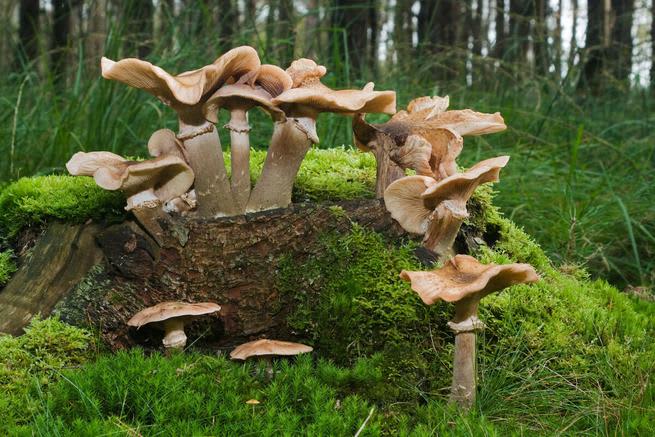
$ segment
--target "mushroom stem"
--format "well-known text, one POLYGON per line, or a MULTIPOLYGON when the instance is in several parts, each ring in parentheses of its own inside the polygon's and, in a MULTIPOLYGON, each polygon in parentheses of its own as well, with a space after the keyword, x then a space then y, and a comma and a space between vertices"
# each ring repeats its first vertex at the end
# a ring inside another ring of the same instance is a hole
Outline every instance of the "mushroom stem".
POLYGON ((445 200, 437 205, 435 211, 431 214, 427 230, 423 240, 423 245, 438 255, 442 261, 455 255, 454 254, 453 245, 462 223, 469 215, 466 209, 466 203, 455 200, 445 200))
POLYGON ((451 390, 450 401, 455 403, 464 409, 469 409, 474 405, 476 397, 476 377, 477 373, 476 350, 476 332, 483 329, 484 325, 477 316, 478 301, 463 300, 455 304, 456 313, 454 319, 448 325, 455 334, 455 346, 453 364, 453 376, 451 390))
POLYGON ((180 133, 177 137, 183 142, 189 164, 195 173, 195 189, 197 197, 198 213, 200 217, 210 217, 234 215, 238 213, 233 198, 220 144, 220 140, 214 125, 206 121, 198 121, 194 118, 189 119, 181 116, 179 121, 180 125, 180 133))
POLYGON ((377 164, 376 177, 376 198, 383 198, 386 188, 393 182, 405 176, 404 170, 394 162, 391 159, 387 151, 381 147, 373 149, 373 153, 376 159, 377 164))
POLYGON ((165 332, 165 335, 162 342, 165 348, 178 349, 182 349, 186 346, 187 337, 184 331, 184 320, 181 318, 174 318, 165 321, 163 324, 165 332))
POLYGON ((246 111, 242 109, 232 109, 230 121, 225 127, 230 130, 231 148, 231 186, 234 200, 239 211, 244 211, 246 207, 250 194, 250 175, 249 162, 250 150, 249 133, 250 129, 246 111))
POLYGON ((293 185, 300 166, 313 141, 311 137, 316 135, 309 129, 305 129, 305 125, 309 123, 306 119, 301 119, 302 123, 290 118, 285 121, 276 124, 261 175, 252 192, 245 212, 252 212, 270 209, 287 207, 291 202, 293 185))

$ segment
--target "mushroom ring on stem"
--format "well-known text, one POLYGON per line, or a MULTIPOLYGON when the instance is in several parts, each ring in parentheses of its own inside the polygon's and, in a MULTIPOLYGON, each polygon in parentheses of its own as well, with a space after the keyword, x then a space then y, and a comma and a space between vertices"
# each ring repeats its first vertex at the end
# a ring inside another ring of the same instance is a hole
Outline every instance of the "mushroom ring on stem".
POLYGON ((165 348, 182 349, 186 346, 187 337, 184 331, 185 324, 199 317, 219 312, 221 308, 218 304, 208 302, 202 303, 164 302, 145 309, 137 313, 127 322, 128 326, 139 328, 147 324, 153 324, 166 332, 162 342, 165 348))
POLYGON ((476 332, 484 328, 484 324, 478 319, 478 308, 480 300, 491 293, 507 288, 513 285, 537 282, 539 277, 533 267, 528 264, 510 264, 506 265, 482 264, 472 257, 465 255, 457 255, 442 267, 432 271, 401 271, 400 278, 411 282, 411 287, 420 297, 425 304, 431 305, 441 300, 453 303, 455 307, 455 314, 448 326, 455 332, 455 346, 451 400, 464 408, 469 408, 475 403, 476 387, 476 365, 475 348, 476 332))
POLYGON ((385 191, 384 198, 386 207, 393 217, 406 231, 424 235, 423 245, 444 259, 453 255, 453 245, 462 223, 468 216, 466 204, 478 185, 499 181, 499 171, 509 162, 509 156, 502 156, 480 162, 463 173, 457 173, 440 181, 426 176, 407 176, 392 183, 385 191))
POLYGON ((186 158, 196 175, 195 187, 198 199, 198 211, 201 216, 234 215, 237 211, 228 180, 218 135, 214 126, 204 117, 203 110, 204 103, 217 90, 230 80, 237 80, 243 76, 254 77, 261 64, 256 51, 251 47, 243 46, 228 51, 209 65, 174 76, 148 62, 132 58, 124 59, 117 62, 103 57, 101 65, 103 78, 119 81, 133 87, 142 89, 154 95, 177 112, 180 129, 177 137, 183 143, 186 158))
POLYGON ((372 85, 367 85, 363 90, 332 90, 319 81, 326 72, 325 67, 317 65, 314 61, 307 59, 300 59, 293 62, 286 72, 292 79, 293 87, 285 91, 273 99, 273 103, 286 113, 286 121, 276 123, 261 176, 252 192, 247 208, 248 212, 287 207, 291 202, 293 184, 301 164, 312 143, 319 143, 316 129, 316 119, 321 112, 352 114, 360 112, 379 112, 391 114, 395 112, 395 91, 372 91, 372 85))
POLYGON ((457 167, 455 161, 463 149, 463 135, 478 135, 502 131, 507 127, 499 113, 491 114, 480 113, 469 110, 458 110, 446 111, 449 103, 448 97, 436 97, 421 97, 413 100, 409 103, 407 111, 399 111, 387 123, 371 124, 366 122, 362 113, 353 118, 353 130, 355 143, 360 150, 374 153, 377 163, 377 171, 376 196, 382 197, 385 189, 394 181, 404 176, 404 169, 414 169, 418 175, 429 176, 439 180, 455 174, 457 167))

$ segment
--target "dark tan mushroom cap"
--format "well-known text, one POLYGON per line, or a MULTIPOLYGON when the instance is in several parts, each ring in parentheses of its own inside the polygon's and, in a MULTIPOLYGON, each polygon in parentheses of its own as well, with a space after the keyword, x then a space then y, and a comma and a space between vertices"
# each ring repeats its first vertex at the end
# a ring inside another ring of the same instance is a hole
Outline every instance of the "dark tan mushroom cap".
POLYGON ((284 112, 272 103, 272 97, 263 87, 253 87, 243 84, 233 84, 224 86, 214 93, 207 101, 203 108, 204 115, 207 120, 213 123, 218 123, 217 110, 221 108, 232 109, 238 107, 247 110, 255 106, 260 106, 265 110, 277 121, 284 119, 284 112))
POLYGON ((293 81, 287 72, 276 66, 268 64, 265 64, 260 67, 255 83, 260 86, 272 96, 275 97, 293 87, 293 81))
POLYGON ((481 135, 495 133, 505 130, 506 126, 503 118, 499 112, 491 114, 476 112, 468 109, 462 110, 453 110, 440 112, 426 119, 426 123, 435 127, 448 128, 463 136, 470 135, 481 135))
POLYGON ((251 357, 258 356, 291 356, 310 352, 314 349, 309 346, 297 343, 282 341, 263 339, 243 344, 234 349, 230 354, 231 359, 240 360, 245 360, 251 357))
POLYGON ((181 142, 173 131, 169 129, 161 129, 154 132, 149 139, 147 147, 150 155, 154 157, 167 156, 176 156, 186 161, 184 154, 184 149, 181 142))
POLYGON ((162 322, 171 319, 182 317, 191 317, 212 314, 220 311, 221 307, 217 304, 208 302, 200 303, 164 302, 154 306, 146 308, 133 316, 126 324, 138 328, 144 325, 155 322, 162 322))
POLYGON ((416 272, 403 270, 400 274, 400 278, 411 282, 411 287, 420 297, 425 304, 431 305, 440 300, 448 302, 455 302, 466 299, 479 300, 491 293, 517 284, 537 282, 540 278, 530 264, 510 264, 506 265, 488 264, 482 264, 472 257, 467 255, 457 255, 441 268, 431 271, 420 271, 416 272))
POLYGON ((259 69, 260 63, 257 53, 252 47, 242 46, 231 50, 222 55, 211 64, 196 70, 185 72, 175 76, 148 62, 133 58, 124 59, 117 62, 103 57, 101 63, 103 78, 119 81, 133 87, 142 89, 159 98, 167 104, 174 107, 181 105, 195 105, 231 78, 239 78, 244 75, 259 69))
POLYGON ((394 91, 350 90, 333 90, 321 84, 322 86, 295 88, 286 91, 273 99, 273 103, 282 108, 288 115, 293 116, 295 107, 305 108, 316 113, 324 112, 347 113, 351 114, 358 113, 379 113, 394 114, 396 109, 396 96, 394 91))
POLYGON ((292 87, 295 88, 307 86, 312 86, 319 82, 321 77, 325 75, 327 71, 325 67, 316 63, 315 61, 305 58, 299 58, 301 59, 294 60, 287 69, 286 72, 292 80, 292 87))
POLYGON ((426 190, 436 184, 436 180, 430 177, 416 175, 404 177, 395 181, 387 187, 384 193, 385 206, 392 216, 406 231, 418 234, 424 234, 427 230, 429 219, 433 211, 425 206, 421 196, 426 190))
POLYGON ((506 165, 509 160, 510 156, 501 156, 482 161, 463 173, 457 173, 442 180, 428 188, 421 196, 425 204, 428 209, 433 209, 440 203, 445 200, 456 199, 467 201, 478 186, 485 183, 494 182, 499 180, 499 171, 506 165))

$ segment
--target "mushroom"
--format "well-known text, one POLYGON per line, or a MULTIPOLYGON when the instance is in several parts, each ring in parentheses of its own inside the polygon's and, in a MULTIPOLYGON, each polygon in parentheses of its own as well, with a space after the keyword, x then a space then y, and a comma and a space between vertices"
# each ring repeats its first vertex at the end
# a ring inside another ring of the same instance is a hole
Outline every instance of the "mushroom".
POLYGON ((272 376, 272 358, 276 356, 293 356, 305 353, 311 352, 313 348, 303 344, 284 341, 263 339, 242 344, 234 349, 230 354, 230 358, 234 360, 247 360, 248 358, 255 357, 265 360, 267 366, 266 371, 269 378, 272 376))
POLYGON ((236 205, 240 212, 244 211, 250 195, 250 181, 249 158, 250 147, 249 136, 250 127, 248 121, 247 112, 255 106, 259 106, 269 113, 276 122, 286 120, 283 111, 272 104, 272 98, 292 87, 292 81, 285 71, 273 65, 261 65, 254 86, 238 83, 224 86, 214 93, 207 101, 204 108, 206 118, 213 123, 218 123, 217 110, 221 108, 227 109, 230 113, 230 122, 224 126, 230 131, 231 145, 231 187, 236 205))
POLYGON ((244 76, 251 76, 259 70, 260 62, 257 53, 252 47, 244 46, 230 50, 210 64, 197 70, 182 73, 176 76, 171 75, 159 67, 138 59, 130 58, 116 62, 103 57, 101 65, 103 78, 119 81, 131 86, 142 89, 154 95, 177 112, 180 128, 177 137, 182 143, 188 161, 196 176, 195 186, 198 199, 198 213, 203 217, 226 215, 232 215, 238 212, 231 192, 218 135, 214 125, 207 121, 203 113, 204 103, 215 91, 230 80, 237 80, 244 76))
POLYGON ((294 180, 304 157, 312 143, 318 143, 319 139, 316 130, 316 119, 321 112, 331 112, 349 114, 361 112, 381 112, 390 114, 395 112, 395 93, 391 91, 380 92, 372 90, 372 83, 360 90, 332 90, 320 82, 320 78, 326 74, 326 68, 308 59, 300 59, 293 62, 286 71, 292 80, 293 87, 273 99, 273 103, 285 112, 287 120, 276 124, 261 176, 252 192, 247 208, 247 212, 286 207, 290 204, 294 180))
POLYGON ((425 235, 422 244, 442 258, 453 256, 453 244, 463 221, 469 216, 465 205, 479 184, 499 181, 499 171, 509 162, 509 156, 501 156, 480 162, 463 173, 457 173, 440 181, 426 176, 408 176, 395 181, 385 190, 384 197, 386 207, 393 217, 406 231, 425 235))
POLYGON ((482 264, 469 255, 457 255, 442 267, 432 271, 402 271, 399 277, 411 283, 411 287, 420 297, 425 304, 431 305, 440 300, 454 303, 455 315, 448 324, 455 334, 455 346, 453 368, 453 377, 451 389, 451 400, 467 410, 474 404, 476 395, 476 332, 484 329, 484 324, 478 319, 478 308, 480 300, 490 294, 516 284, 532 283, 538 281, 539 277, 533 267, 528 264, 510 264, 506 265, 482 264))
POLYGON ((120 190, 127 196, 127 205, 125 209, 131 212, 161 247, 163 243, 163 237, 164 233, 159 224, 159 219, 168 219, 162 209, 162 205, 166 202, 183 195, 188 191, 194 182, 194 173, 182 158, 172 155, 165 155, 154 159, 143 161, 130 161, 110 152, 78 152, 67 162, 66 167, 70 174, 76 176, 92 176, 99 187, 108 190, 120 190))
POLYGON ((449 103, 448 97, 419 97, 411 101, 406 111, 399 111, 388 122, 380 124, 370 124, 365 121, 364 114, 358 114, 353 119, 353 130, 356 147, 365 152, 371 152, 376 156, 377 168, 376 196, 382 197, 385 189, 394 181, 404 176, 404 169, 414 169, 418 175, 429 176, 439 180, 454 174, 457 169, 455 161, 463 149, 463 135, 479 135, 501 131, 507 127, 499 113, 485 114, 467 110, 446 111, 449 103))
POLYGON ((128 326, 139 328, 147 324, 151 324, 166 331, 162 342, 165 348, 170 349, 182 349, 186 346, 187 337, 184 331, 185 324, 198 317, 216 313, 222 309, 218 304, 208 302, 200 303, 168 302, 164 302, 145 309, 137 313, 127 322, 128 326))

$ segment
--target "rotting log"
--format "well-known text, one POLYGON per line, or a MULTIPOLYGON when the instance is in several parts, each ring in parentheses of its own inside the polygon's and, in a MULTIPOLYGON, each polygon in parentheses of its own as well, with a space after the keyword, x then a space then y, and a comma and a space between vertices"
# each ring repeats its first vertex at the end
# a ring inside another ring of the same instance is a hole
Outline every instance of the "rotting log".
POLYGON ((18 333, 34 314, 49 315, 53 310, 69 323, 96 328, 110 348, 116 349, 139 343, 159 345, 162 335, 144 328, 136 331, 126 325, 126 321, 139 310, 164 301, 215 302, 223 306, 219 316, 194 325, 195 333, 204 335, 201 343, 219 347, 232 345, 258 337, 290 339, 295 337, 286 322, 293 300, 276 289, 280 263, 289 256, 301 260, 321 251, 320 235, 329 232, 347 232, 355 223, 395 238, 405 233, 390 217, 380 200, 359 200, 327 204, 295 204, 290 207, 234 217, 211 219, 181 217, 159 222, 165 234, 159 237, 160 244, 133 220, 103 228, 97 225, 73 226, 58 224, 51 225, 35 246, 31 258, 24 260, 22 267, 0 295, 0 331, 18 333))

